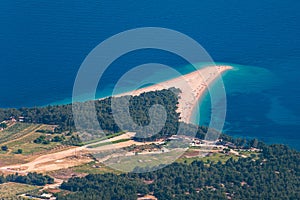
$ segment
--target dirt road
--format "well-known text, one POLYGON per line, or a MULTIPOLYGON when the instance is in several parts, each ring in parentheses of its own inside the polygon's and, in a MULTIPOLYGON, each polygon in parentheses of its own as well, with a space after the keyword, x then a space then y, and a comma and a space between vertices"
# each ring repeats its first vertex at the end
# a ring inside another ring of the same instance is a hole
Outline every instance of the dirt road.
POLYGON ((79 147, 76 147, 58 152, 43 155, 38 157, 32 161, 24 164, 19 164, 1 167, 0 171, 5 172, 9 172, 13 173, 16 172, 20 173, 35 172, 41 172, 52 171, 60 169, 67 168, 83 164, 91 161, 91 159, 81 156, 84 154, 99 152, 126 147, 134 144, 139 145, 147 144, 148 143, 136 142, 132 140, 114 144, 109 144, 95 148, 87 148, 88 146, 95 145, 102 143, 112 142, 123 139, 129 139, 133 137, 135 133, 129 132, 119 136, 91 144, 79 147))

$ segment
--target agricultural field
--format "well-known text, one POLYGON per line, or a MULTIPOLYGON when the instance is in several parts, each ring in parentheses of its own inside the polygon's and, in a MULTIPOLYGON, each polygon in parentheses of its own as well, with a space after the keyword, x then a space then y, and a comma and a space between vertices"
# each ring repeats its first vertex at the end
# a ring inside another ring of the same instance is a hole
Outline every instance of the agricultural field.
POLYGON ((18 196, 18 195, 32 191, 37 190, 41 187, 39 187, 25 184, 16 183, 12 183, 10 182, 8 183, 0 184, 0 195, 1 199, 10 200, 20 200, 23 198, 19 197, 18 196))
POLYGON ((19 123, 15 123, 15 124, 0 132, 0 147, 6 146, 7 150, 0 149, 0 166, 2 166, 20 163, 24 163, 30 161, 36 157, 46 152, 53 150, 62 146, 61 142, 50 142, 49 144, 35 143, 34 140, 42 135, 51 138, 58 134, 48 134, 37 131, 42 130, 52 129, 54 127, 49 125, 39 124, 19 123))
POLYGON ((35 125, 27 123, 15 123, 15 124, 7 128, 0 132, 0 144, 2 144, 21 137, 28 134, 36 129, 38 129, 40 125, 35 125))

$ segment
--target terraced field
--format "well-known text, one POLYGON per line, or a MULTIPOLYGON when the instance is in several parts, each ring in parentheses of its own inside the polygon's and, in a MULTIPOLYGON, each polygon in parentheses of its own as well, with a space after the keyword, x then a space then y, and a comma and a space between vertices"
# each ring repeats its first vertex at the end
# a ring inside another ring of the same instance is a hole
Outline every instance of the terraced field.
POLYGON ((17 123, 12 126, 0 132, 0 147, 5 145, 8 147, 8 151, 0 151, 0 166, 21 163, 25 163, 30 161, 36 157, 56 148, 61 147, 61 143, 57 142, 52 142, 46 145, 44 144, 37 144, 32 141, 45 133, 35 132, 40 129, 45 129, 49 128, 49 125, 39 124, 17 123), (18 149, 22 149, 22 154, 18 154, 18 149))
POLYGON ((4 144, 5 143, 21 137, 24 136, 33 131, 36 129, 38 129, 41 125, 36 124, 22 123, 17 123, 0 132, 0 144, 4 144))

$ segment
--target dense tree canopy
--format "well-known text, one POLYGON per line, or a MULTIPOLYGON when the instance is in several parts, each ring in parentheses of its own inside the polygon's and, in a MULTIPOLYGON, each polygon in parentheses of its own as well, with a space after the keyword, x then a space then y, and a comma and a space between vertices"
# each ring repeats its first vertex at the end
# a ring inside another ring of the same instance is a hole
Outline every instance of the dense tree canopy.
POLYGON ((54 179, 51 177, 47 175, 39 174, 41 173, 37 173, 33 172, 35 173, 29 173, 26 175, 12 174, 5 176, 7 177, 1 176, 0 177, 0 183, 9 182, 14 182, 21 183, 25 184, 42 186, 47 184, 51 184, 54 183, 54 179))
MULTIPOLYGON (((136 199, 138 194, 142 195, 152 193, 160 200, 179 199, 239 199, 298 199, 300 195, 300 153, 282 145, 267 145, 254 139, 250 141, 239 138, 233 138, 222 134, 220 143, 230 143, 239 148, 245 148, 254 147, 262 149, 262 152, 254 157, 241 158, 237 160, 230 159, 224 164, 220 162, 209 162, 195 161, 190 164, 184 164, 174 163, 156 171, 136 174, 130 173, 118 175, 114 174, 91 175, 81 178, 72 178, 62 184, 61 188, 72 192, 66 195, 60 193, 57 198, 65 200, 72 199, 87 199, 91 200, 95 199, 127 199, 125 200, 136 199)), ((111 106, 112 98, 108 98, 98 101, 92 101, 78 104, 84 108, 85 103, 95 105, 98 122, 106 135, 125 130, 137 132, 136 140, 154 140, 158 138, 165 138, 178 132, 178 126, 182 127, 180 134, 192 135, 196 132, 196 137, 203 139, 208 128, 179 122, 179 115, 176 111, 177 107, 179 90, 173 89, 144 93, 139 96, 134 96, 117 97, 115 103, 119 105, 118 115, 127 116, 121 111, 129 98, 129 112, 135 125, 124 122, 120 128, 113 118, 111 106), (156 104, 163 106, 166 112, 166 122, 160 132, 154 136, 148 134, 153 131, 152 127, 145 130, 141 128, 150 124, 152 119, 155 123, 153 127, 161 125, 161 113, 156 113, 151 120, 149 109, 156 104)), ((75 129, 71 105, 60 105, 35 108, 5 109, 0 109, 0 121, 8 119, 12 116, 16 118, 23 116, 25 122, 41 123, 58 125, 56 132, 70 130, 70 135, 75 129)), ((30 172, 27 176, 11 175, 4 177, 0 176, 0 183, 8 181, 38 185, 42 185, 53 182, 53 178, 30 172)), ((80 137, 72 135, 68 141, 63 141, 61 136, 54 137, 54 141, 68 142, 66 144, 80 144, 80 137)), ((83 120, 84 128, 93 130, 93 126, 89 120, 83 120)), ((45 138, 41 137, 36 139, 36 143, 46 142, 45 138)), ((89 111, 83 110, 82 119, 89 115, 89 111)), ((144 171, 138 168, 134 171, 144 171)))
MULTIPOLYGON (((93 125, 90 120, 86 120, 90 114, 90 110, 85 108, 91 104, 95 107, 99 124, 106 134, 114 133, 126 130, 137 132, 135 139, 144 141, 147 140, 154 140, 158 138, 165 137, 178 133, 179 119, 179 113, 176 112, 177 109, 179 89, 171 88, 165 90, 143 93, 138 96, 126 96, 114 98, 114 105, 115 105, 118 118, 123 119, 121 122, 121 127, 116 123, 113 115, 111 106, 113 97, 111 97, 100 100, 77 103, 76 104, 82 112, 80 116, 81 126, 86 130, 93 130, 93 125), (149 110, 154 105, 161 105, 166 112, 166 122, 162 121, 162 113, 158 112, 154 114, 150 120, 149 110), (128 101, 129 113, 134 123, 130 123, 125 111, 127 103, 128 101), (152 135, 156 127, 163 127, 157 134, 152 135), (145 128, 151 121, 153 122, 152 126, 145 128)), ((30 108, 10 109, 0 109, 0 120, 4 120, 14 116, 17 120, 20 116, 24 117, 24 122, 45 123, 43 124, 58 125, 55 132, 59 132, 69 130, 75 130, 74 122, 72 112, 72 105, 62 105, 30 108)), ((205 128, 187 124, 183 124, 182 134, 197 133, 198 137, 204 137, 205 128)))
POLYGON ((58 196, 58 200, 79 199, 87 199, 91 200, 95 199, 136 199, 138 193, 142 194, 146 194, 151 192, 160 200, 178 199, 179 200, 189 199, 193 200, 198 199, 266 199, 298 199, 300 192, 300 153, 290 149, 282 145, 264 145, 262 153, 258 159, 248 158, 241 158, 236 161, 229 159, 224 165, 220 162, 214 163, 205 163, 201 161, 195 161, 190 164, 183 164, 175 163, 159 170, 152 172, 133 174, 126 174, 116 175, 112 174, 98 175, 89 175, 83 178, 73 178, 62 184, 61 188, 74 192, 65 196, 58 196))

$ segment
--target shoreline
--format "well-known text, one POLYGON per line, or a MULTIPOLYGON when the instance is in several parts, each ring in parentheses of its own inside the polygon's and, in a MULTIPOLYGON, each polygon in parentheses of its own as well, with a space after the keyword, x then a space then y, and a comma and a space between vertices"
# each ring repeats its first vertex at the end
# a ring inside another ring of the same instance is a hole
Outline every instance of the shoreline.
MULTIPOLYGON (((180 114, 180 121, 188 123, 192 123, 191 121, 193 114, 193 112, 199 101, 203 97, 210 86, 225 72, 229 70, 233 69, 233 67, 228 65, 217 65, 213 66, 208 66, 195 71, 188 74, 183 75, 179 77, 165 81, 149 86, 128 92, 123 93, 111 96, 115 97, 119 97, 128 95, 137 96, 141 94, 141 93, 160 90, 166 89, 174 87, 179 89, 182 91, 179 95, 177 112, 181 113, 180 114)), ((98 100, 104 99, 103 97, 98 100)))

